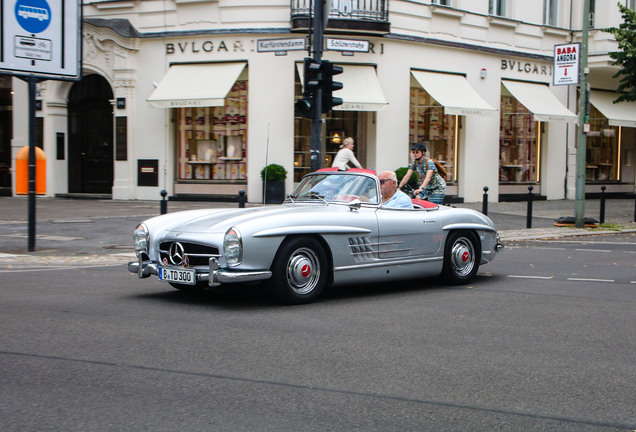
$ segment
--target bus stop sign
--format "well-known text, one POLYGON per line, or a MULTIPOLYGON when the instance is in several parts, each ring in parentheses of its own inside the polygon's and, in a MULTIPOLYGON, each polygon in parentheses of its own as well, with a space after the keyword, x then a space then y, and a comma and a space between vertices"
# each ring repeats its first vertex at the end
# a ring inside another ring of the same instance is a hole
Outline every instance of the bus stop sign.
POLYGON ((0 30, 0 73, 55 79, 80 79, 81 73, 81 0, 0 0, 0 11, 2 19, 0 30))

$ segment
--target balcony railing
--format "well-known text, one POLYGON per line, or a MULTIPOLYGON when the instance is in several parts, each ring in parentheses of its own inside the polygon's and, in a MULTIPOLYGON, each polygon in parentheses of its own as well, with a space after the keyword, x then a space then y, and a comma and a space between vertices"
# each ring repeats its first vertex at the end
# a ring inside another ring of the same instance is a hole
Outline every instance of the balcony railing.
MULTIPOLYGON (((327 33, 358 33, 381 34, 389 33, 390 29, 390 24, 388 20, 388 0, 332 0, 329 12, 329 17, 325 31, 327 33)), ((291 14, 292 30, 299 31, 306 30, 309 25, 309 21, 310 13, 313 13, 313 0, 291 0, 291 14)))

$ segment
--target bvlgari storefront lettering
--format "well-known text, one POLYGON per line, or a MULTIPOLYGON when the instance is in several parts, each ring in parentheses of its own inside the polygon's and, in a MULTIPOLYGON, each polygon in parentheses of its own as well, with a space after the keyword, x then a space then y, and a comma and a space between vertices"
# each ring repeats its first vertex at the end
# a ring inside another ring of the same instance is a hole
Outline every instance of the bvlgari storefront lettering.
POLYGON ((543 65, 534 63, 518 61, 519 60, 511 60, 501 59, 501 70, 506 70, 519 72, 523 72, 529 74, 543 75, 552 76, 552 65, 543 65))
POLYGON ((190 53, 197 54, 197 53, 228 52, 245 52, 245 46, 244 41, 238 40, 227 42, 222 40, 217 42, 208 40, 202 42, 198 41, 180 42, 170 42, 166 43, 166 54, 172 54, 179 53, 183 54, 190 53))
MULTIPOLYGON (((232 40, 228 41, 224 40, 187 41, 167 42, 165 45, 165 51, 167 55, 182 54, 223 53, 252 51, 250 52, 262 51, 257 49, 258 48, 256 39, 248 40, 232 40)), ((377 47, 372 43, 368 41, 368 52, 375 55, 377 47)), ((379 54, 384 54, 384 43, 379 43, 379 54)), ((284 47, 280 49, 284 51, 284 47)), ((262 40, 258 42, 264 42, 262 40)))

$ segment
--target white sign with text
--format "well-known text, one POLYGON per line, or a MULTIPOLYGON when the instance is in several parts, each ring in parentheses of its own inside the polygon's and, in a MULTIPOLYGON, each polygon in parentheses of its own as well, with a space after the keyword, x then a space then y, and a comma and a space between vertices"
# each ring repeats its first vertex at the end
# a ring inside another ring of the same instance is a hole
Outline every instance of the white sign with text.
POLYGON ((75 79, 81 77, 81 0, 0 0, 0 11, 2 18, 0 25, 0 72, 15 75, 37 76, 42 78, 75 79))
POLYGON ((554 45, 554 64, 553 85, 575 85, 579 83, 580 55, 580 43, 572 43, 568 44, 554 45))

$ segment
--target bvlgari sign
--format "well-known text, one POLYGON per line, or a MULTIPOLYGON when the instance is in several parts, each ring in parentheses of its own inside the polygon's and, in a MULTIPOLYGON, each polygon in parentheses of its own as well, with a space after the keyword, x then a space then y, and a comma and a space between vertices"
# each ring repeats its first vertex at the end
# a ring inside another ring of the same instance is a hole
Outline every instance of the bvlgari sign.
POLYGON ((553 85, 564 85, 579 84, 580 47, 580 43, 572 43, 568 44, 554 45, 554 66, 553 85))

